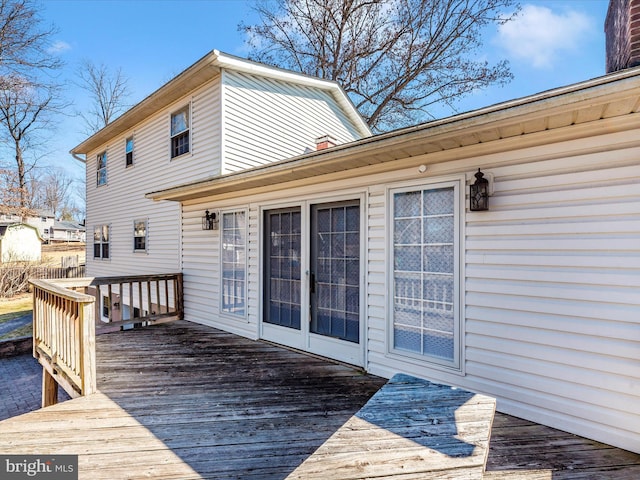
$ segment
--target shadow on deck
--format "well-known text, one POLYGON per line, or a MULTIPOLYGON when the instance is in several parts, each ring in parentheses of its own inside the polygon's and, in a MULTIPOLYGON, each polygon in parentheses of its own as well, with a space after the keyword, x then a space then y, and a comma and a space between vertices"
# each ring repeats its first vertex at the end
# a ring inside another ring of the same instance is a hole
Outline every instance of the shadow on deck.
MULTIPOLYGON (((205 478, 220 479, 284 479, 288 477, 306 478, 299 468, 333 437, 341 430, 386 381, 351 368, 261 342, 255 342, 210 328, 182 321, 176 323, 97 336, 97 382, 99 393, 69 401, 0 422, 0 451, 4 454, 79 454, 80 479, 164 478, 185 480, 205 478)), ((497 449, 492 448, 486 477, 496 479, 632 478, 640 473, 640 456, 581 439, 533 424, 499 415, 495 431, 497 449), (534 448, 527 447, 524 435, 535 435, 534 448), (577 451, 577 461, 567 457, 569 451, 577 451), (545 448, 545 439, 550 439, 552 448, 545 448), (515 421, 517 433, 510 436, 515 421), (599 460, 589 465, 589 458, 599 460)), ((348 477, 328 468, 321 479, 366 478, 355 470, 348 477)), ((453 440, 454 444, 462 447, 461 455, 470 455, 471 448, 453 440)), ((469 478, 450 475, 432 478, 469 478)), ((429 478, 403 475, 393 478, 429 478)), ((402 439, 402 429, 394 433, 402 439)))

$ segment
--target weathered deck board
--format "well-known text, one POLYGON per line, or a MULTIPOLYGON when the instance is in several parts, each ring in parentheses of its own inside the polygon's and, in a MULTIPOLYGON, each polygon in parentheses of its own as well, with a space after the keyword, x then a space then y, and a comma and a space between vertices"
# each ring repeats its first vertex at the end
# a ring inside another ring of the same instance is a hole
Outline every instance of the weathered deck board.
MULTIPOLYGON (((386 381, 341 365, 186 322, 102 335, 97 338, 97 380, 100 393, 66 402, 0 422, 0 453, 79 454, 80 478, 102 480, 149 478, 185 480, 198 479, 285 479, 345 424, 386 381)), ((549 480, 576 478, 625 479, 638 478, 640 456, 497 413, 494 423, 486 479, 549 480)), ((391 447, 411 444, 412 426, 395 425, 398 442, 391 447)), ((459 422, 460 433, 473 439, 474 422, 459 422)), ((427 473, 394 476, 397 480, 428 479, 427 473)), ((395 461, 376 452, 369 457, 383 468, 383 460, 395 461)), ((446 476, 438 471, 433 478, 459 480, 464 476, 446 476)), ((438 428, 449 429, 452 423, 443 420, 438 428)), ((370 442, 385 441, 371 435, 370 442)))
POLYGON ((422 380, 406 375, 397 374, 311 456, 291 474, 290 479, 345 480, 363 478, 457 478, 482 479, 495 407, 495 399, 463 390, 422 380))

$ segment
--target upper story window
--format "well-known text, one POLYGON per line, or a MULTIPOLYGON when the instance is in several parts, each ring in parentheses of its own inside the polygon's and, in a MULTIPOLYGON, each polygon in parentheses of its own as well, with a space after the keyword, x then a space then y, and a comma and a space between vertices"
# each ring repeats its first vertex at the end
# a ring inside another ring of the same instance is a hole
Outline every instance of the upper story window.
POLYGON ((190 119, 189 116, 189 107, 188 105, 171 115, 171 159, 189 152, 190 151, 189 138, 190 119))
POLYGON ((147 225, 147 220, 135 220, 134 223, 134 251, 146 251, 147 225))
POLYGON ((100 225, 94 227, 94 258, 109 259, 109 225, 100 225))
POLYGON ((107 155, 106 151, 97 155, 97 186, 104 185, 107 183, 107 155))
POLYGON ((125 145, 125 146, 126 167, 132 166, 133 164, 134 140, 133 136, 126 138, 125 145))

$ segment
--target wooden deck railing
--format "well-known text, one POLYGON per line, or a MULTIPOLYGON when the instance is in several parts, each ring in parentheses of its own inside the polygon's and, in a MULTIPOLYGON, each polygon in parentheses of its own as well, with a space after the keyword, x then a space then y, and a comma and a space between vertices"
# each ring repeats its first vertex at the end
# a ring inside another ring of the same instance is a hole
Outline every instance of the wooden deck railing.
POLYGON ((51 405, 57 402, 57 388, 60 384, 72 398, 96 392, 95 336, 96 324, 122 327, 129 324, 148 324, 166 322, 183 318, 182 274, 161 274, 156 275, 46 280, 30 280, 33 290, 33 355, 43 367, 42 407, 51 405))
POLYGON ((95 297, 69 289, 52 281, 44 280, 30 280, 33 287, 33 355, 43 367, 42 398, 42 407, 57 403, 57 385, 60 384, 71 397, 86 395, 96 392, 95 361, 95 297))

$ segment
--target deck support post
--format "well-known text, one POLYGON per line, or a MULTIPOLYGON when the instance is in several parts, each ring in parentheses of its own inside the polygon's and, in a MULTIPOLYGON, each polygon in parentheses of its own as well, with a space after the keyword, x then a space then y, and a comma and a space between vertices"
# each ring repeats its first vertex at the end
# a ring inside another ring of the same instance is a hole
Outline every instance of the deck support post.
POLYGON ((42 408, 56 404, 58 399, 58 384, 54 377, 51 375, 45 367, 43 367, 42 386, 42 408))

